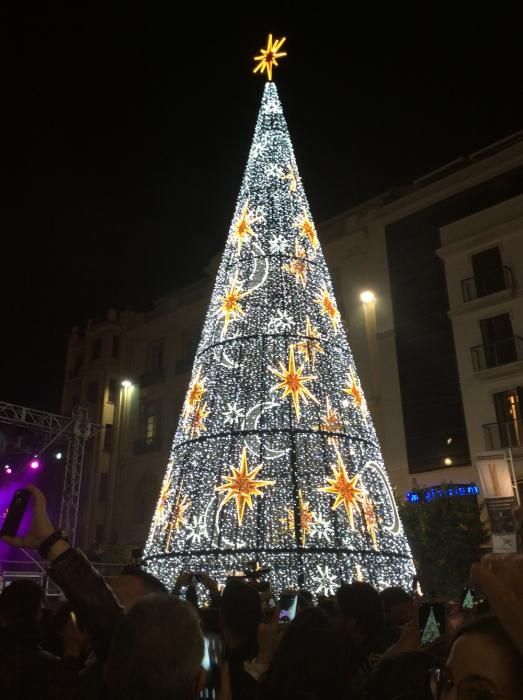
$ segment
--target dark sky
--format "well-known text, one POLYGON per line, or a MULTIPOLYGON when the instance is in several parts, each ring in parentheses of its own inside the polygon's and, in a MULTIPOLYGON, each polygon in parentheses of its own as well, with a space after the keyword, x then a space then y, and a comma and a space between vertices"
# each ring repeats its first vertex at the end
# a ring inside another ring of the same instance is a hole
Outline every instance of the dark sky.
POLYGON ((58 410, 68 329, 109 306, 144 306, 156 297, 199 276, 210 256, 223 248, 245 164, 264 81, 251 74, 251 57, 265 42, 267 31, 286 35, 288 55, 276 77, 304 183, 317 222, 394 186, 399 186, 443 164, 523 128, 521 33, 517 20, 494 10, 461 18, 447 12, 434 13, 425 5, 416 13, 384 15, 373 6, 364 14, 336 9, 341 3, 316 3, 324 11, 304 14, 303 3, 245 4, 240 15, 217 8, 224 3, 190 3, 196 9, 182 11, 173 3, 152 10, 142 2, 137 13, 121 4, 121 12, 104 8, 60 11, 15 17, 5 33, 11 41, 8 71, 13 79, 12 99, 7 100, 11 129, 6 133, 13 161, 4 161, 8 184, 2 211, 2 342, 0 346, 0 399, 44 409, 58 410))

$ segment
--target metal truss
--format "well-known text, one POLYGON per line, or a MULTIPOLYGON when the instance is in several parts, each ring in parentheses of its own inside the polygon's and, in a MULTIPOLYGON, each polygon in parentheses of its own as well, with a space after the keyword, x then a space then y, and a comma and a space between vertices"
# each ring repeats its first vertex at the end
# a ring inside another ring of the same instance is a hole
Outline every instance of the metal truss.
POLYGON ((77 526, 85 446, 88 440, 101 431, 102 427, 89 421, 87 407, 77 407, 69 417, 28 408, 5 402, 0 402, 0 423, 8 424, 42 431, 49 435, 49 439, 37 456, 42 454, 59 438, 63 438, 67 444, 64 468, 64 480, 60 512, 60 526, 68 533, 71 544, 75 543, 77 526))

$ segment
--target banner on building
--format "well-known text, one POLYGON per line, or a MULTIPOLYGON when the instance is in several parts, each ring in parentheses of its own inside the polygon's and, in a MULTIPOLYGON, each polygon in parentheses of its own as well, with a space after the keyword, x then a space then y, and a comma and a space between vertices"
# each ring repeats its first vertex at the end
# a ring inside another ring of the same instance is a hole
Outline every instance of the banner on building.
POLYGON ((516 525, 513 511, 516 504, 514 497, 507 497, 505 498, 492 498, 486 499, 486 503, 491 525, 492 539, 492 549, 494 553, 511 553, 517 551, 517 544, 516 525))
POLYGON ((506 457, 503 451, 478 453, 476 456, 476 461, 481 487, 482 495, 486 499, 514 498, 514 493, 510 468, 506 457))

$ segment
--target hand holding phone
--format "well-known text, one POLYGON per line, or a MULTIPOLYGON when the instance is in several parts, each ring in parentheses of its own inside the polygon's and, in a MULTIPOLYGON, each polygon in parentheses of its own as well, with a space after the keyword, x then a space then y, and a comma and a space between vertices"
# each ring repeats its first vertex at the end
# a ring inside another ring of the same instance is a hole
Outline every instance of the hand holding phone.
POLYGON ((295 617, 297 609, 297 601, 298 597, 297 594, 291 593, 283 593, 280 600, 279 613, 279 619, 280 623, 285 624, 292 622, 295 617))
POLYGON ((26 489, 18 489, 15 493, 5 517, 2 527, 0 531, 0 536, 16 537, 20 525, 22 520, 30 498, 30 492, 26 489))
POLYGON ((435 641, 445 633, 445 607, 443 603, 435 602, 422 602, 419 607, 419 627, 421 631, 421 646, 427 645, 435 641))

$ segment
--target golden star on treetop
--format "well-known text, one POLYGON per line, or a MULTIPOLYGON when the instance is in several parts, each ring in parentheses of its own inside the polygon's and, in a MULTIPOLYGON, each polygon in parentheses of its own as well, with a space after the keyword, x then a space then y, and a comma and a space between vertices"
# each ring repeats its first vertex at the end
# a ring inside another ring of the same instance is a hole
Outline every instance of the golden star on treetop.
POLYGON ((355 407, 359 408, 363 418, 366 423, 367 411, 368 411, 366 401, 362 391, 360 383, 352 368, 350 368, 347 386, 341 390, 352 398, 355 407))
POLYGON ((248 236, 253 238, 257 235, 252 228, 252 224, 258 220, 249 209, 249 202, 247 200, 241 212, 240 217, 234 226, 233 235, 237 242, 237 254, 241 252, 242 247, 248 236))
POLYGON ((338 326, 340 322, 340 314, 336 306, 336 303, 333 297, 329 293, 325 286, 315 299, 315 302, 320 305, 322 314, 328 316, 331 322, 335 334, 338 334, 338 326))
POLYGON ((361 512, 361 506, 364 502, 365 498, 365 493, 364 489, 357 486, 361 476, 357 473, 353 478, 349 478, 344 464, 340 454, 338 452, 337 457, 337 465, 331 465, 333 478, 327 478, 328 486, 319 488, 318 490, 336 496, 331 509, 336 510, 340 505, 344 505, 351 529, 354 529, 354 512, 361 512))
POLYGON ((304 356, 306 362, 310 363, 313 372, 315 368, 316 354, 325 352, 319 340, 321 337, 318 330, 312 326, 312 325, 308 316, 306 319, 306 327, 303 335, 307 337, 295 344, 296 350, 304 356))
POLYGON ((304 288, 307 282, 307 274, 308 268, 306 256, 306 251, 302 247, 297 240, 295 243, 295 256, 289 263, 282 265, 282 269, 290 274, 294 275, 297 283, 301 283, 304 288))
POLYGON ((219 317, 225 318, 221 336, 223 339, 226 334, 229 322, 240 317, 245 315, 243 308, 239 302, 243 298, 248 295, 248 292, 243 292, 241 283, 238 283, 238 271, 231 281, 229 288, 221 298, 221 305, 218 314, 219 317))
POLYGON ((280 50, 286 40, 286 36, 273 42, 272 34, 269 34, 266 48, 260 50, 261 53, 257 56, 254 59, 257 64, 253 70, 253 74, 259 71, 262 75, 265 72, 267 72, 268 81, 272 81, 272 72, 273 66, 278 66, 277 59, 287 56, 287 52, 281 52, 280 50))
POLYGON ((286 368, 280 360, 280 369, 267 368, 282 381, 270 389, 271 391, 284 390, 280 398, 284 400, 287 396, 291 396, 296 416, 299 421, 300 417, 300 399, 306 404, 308 399, 313 401, 319 403, 315 396, 308 389, 305 384, 316 379, 316 376, 303 376, 304 365, 296 369, 294 353, 294 347, 291 345, 289 352, 288 366, 286 368))
POLYGON ((224 506, 230 499, 235 499, 238 522, 241 526, 246 506, 252 510, 252 496, 263 496, 262 488, 274 485, 276 481, 268 481, 256 480, 255 478, 262 468, 262 464, 257 466, 251 470, 248 469, 247 454, 247 448, 244 446, 241 456, 239 467, 231 466, 231 475, 222 477, 224 484, 215 488, 215 492, 224 492, 225 496, 220 504, 220 508, 224 506))

